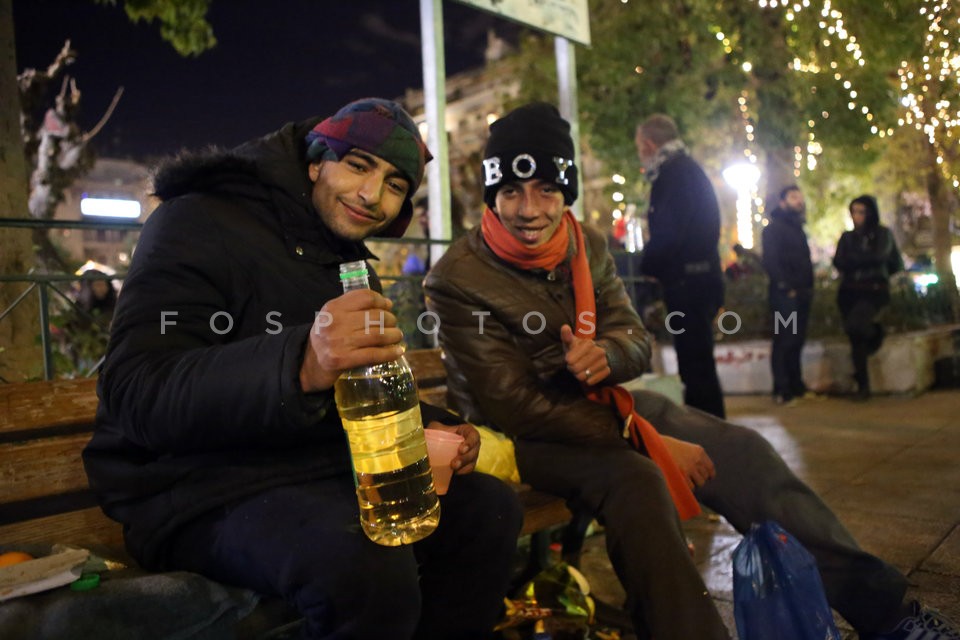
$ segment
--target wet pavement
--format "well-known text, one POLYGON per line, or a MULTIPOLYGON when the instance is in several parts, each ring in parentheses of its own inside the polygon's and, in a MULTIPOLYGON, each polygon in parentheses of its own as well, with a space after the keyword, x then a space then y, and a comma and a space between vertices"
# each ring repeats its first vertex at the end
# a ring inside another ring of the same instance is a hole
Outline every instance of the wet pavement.
MULTIPOLYGON (((929 391, 918 396, 879 396, 861 404, 842 397, 802 401, 795 407, 776 406, 769 396, 727 396, 728 419, 757 430, 774 445, 794 471, 816 490, 865 549, 894 565, 908 577, 910 588, 908 594, 937 609, 955 621, 960 621, 960 390, 929 391)), ((731 556, 741 537, 722 517, 705 514, 685 524, 685 530, 696 547, 695 560, 734 638, 731 556)), ((625 595, 608 562, 602 532, 587 539, 580 566, 597 598, 608 604, 621 605, 625 595)), ((853 640, 858 637, 842 619, 837 618, 844 640, 853 640)))

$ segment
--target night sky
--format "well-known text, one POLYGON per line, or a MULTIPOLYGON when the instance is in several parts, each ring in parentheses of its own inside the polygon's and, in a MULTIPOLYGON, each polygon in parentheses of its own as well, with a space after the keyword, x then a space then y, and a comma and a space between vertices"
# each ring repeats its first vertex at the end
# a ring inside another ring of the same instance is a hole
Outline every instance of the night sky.
MULTIPOLYGON (((183 58, 159 36, 159 26, 130 22, 121 6, 98 5, 91 0, 13 0, 18 73, 28 67, 46 68, 69 37, 79 57, 69 70, 83 94, 80 122, 88 130, 98 121, 119 86, 125 90, 113 118, 94 141, 98 155, 145 159, 211 144, 231 146, 276 129, 285 122, 315 115, 328 115, 348 101, 370 95, 399 98, 407 87, 422 88, 419 2, 411 0, 213 0, 209 18, 219 45, 197 57, 183 58)), ((447 75, 482 65, 488 27, 494 27, 499 35, 515 40, 519 27, 456 2, 444 2, 447 75)))

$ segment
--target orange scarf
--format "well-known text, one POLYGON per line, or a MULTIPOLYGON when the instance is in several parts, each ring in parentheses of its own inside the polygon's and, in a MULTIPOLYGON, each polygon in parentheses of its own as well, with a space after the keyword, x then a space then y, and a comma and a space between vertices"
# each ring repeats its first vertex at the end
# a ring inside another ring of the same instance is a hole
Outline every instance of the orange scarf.
MULTIPOLYGON (((587 318, 596 318, 596 304, 593 285, 581 227, 570 211, 566 210, 554 236, 546 244, 532 248, 517 241, 503 226, 496 215, 487 207, 482 219, 482 232, 485 240, 497 256, 522 269, 538 268, 553 269, 566 258, 569 242, 568 228, 573 230, 577 249, 571 265, 577 319, 575 335, 591 339, 595 337, 595 323, 583 321, 585 311, 590 314, 587 318)), ((585 388, 586 397, 594 402, 613 406, 624 421, 633 446, 639 450, 644 449, 663 473, 670 493, 681 519, 686 520, 700 513, 700 507, 686 479, 667 449, 663 440, 652 424, 635 411, 633 396, 618 384, 585 388)))
POLYGON ((554 234, 548 241, 537 247, 531 247, 520 242, 505 228, 497 215, 487 206, 482 217, 481 228, 484 239, 497 256, 516 266, 526 270, 539 268, 549 270, 555 269, 567 256, 569 240, 567 212, 564 216, 554 234))

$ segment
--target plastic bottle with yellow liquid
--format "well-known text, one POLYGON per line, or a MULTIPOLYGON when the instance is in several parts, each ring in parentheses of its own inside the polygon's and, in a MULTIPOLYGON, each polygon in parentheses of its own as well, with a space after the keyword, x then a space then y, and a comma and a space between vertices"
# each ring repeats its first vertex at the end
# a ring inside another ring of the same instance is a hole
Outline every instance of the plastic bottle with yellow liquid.
MULTIPOLYGON (((350 446, 362 527, 367 536, 379 545, 392 546, 412 543, 424 538, 434 531, 439 522, 440 506, 429 465, 417 390, 412 370, 402 355, 395 361, 352 369, 343 373, 335 383, 335 400, 350 446)), ((363 260, 340 264, 340 278, 344 292, 369 287, 367 265, 363 260)), ((371 317, 370 331, 379 331, 378 318, 371 317)))

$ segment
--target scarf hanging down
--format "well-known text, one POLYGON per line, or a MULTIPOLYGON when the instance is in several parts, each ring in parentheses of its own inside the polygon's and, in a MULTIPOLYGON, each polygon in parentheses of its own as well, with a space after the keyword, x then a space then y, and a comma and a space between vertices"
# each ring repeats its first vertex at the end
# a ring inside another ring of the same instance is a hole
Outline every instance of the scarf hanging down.
MULTIPOLYGON (((541 268, 552 270, 567 257, 570 235, 568 230, 572 229, 576 245, 571 267, 577 320, 575 332, 578 337, 595 338, 595 323, 583 321, 586 311, 590 314, 587 319, 596 317, 596 299, 581 227, 570 211, 566 210, 554 236, 543 245, 533 248, 522 244, 507 231, 494 212, 487 207, 481 222, 484 239, 497 256, 522 269, 541 268)), ((635 411, 633 397, 630 392, 618 385, 584 386, 588 400, 614 407, 625 422, 625 431, 636 449, 645 451, 662 472, 671 496, 681 518, 686 520, 700 513, 700 507, 682 472, 669 452, 662 438, 653 425, 635 411)))
POLYGON ((669 160, 679 155, 686 155, 688 152, 682 140, 676 139, 667 142, 658 149, 653 158, 645 163, 645 177, 651 183, 655 182, 659 174, 660 170, 663 164, 669 160))

